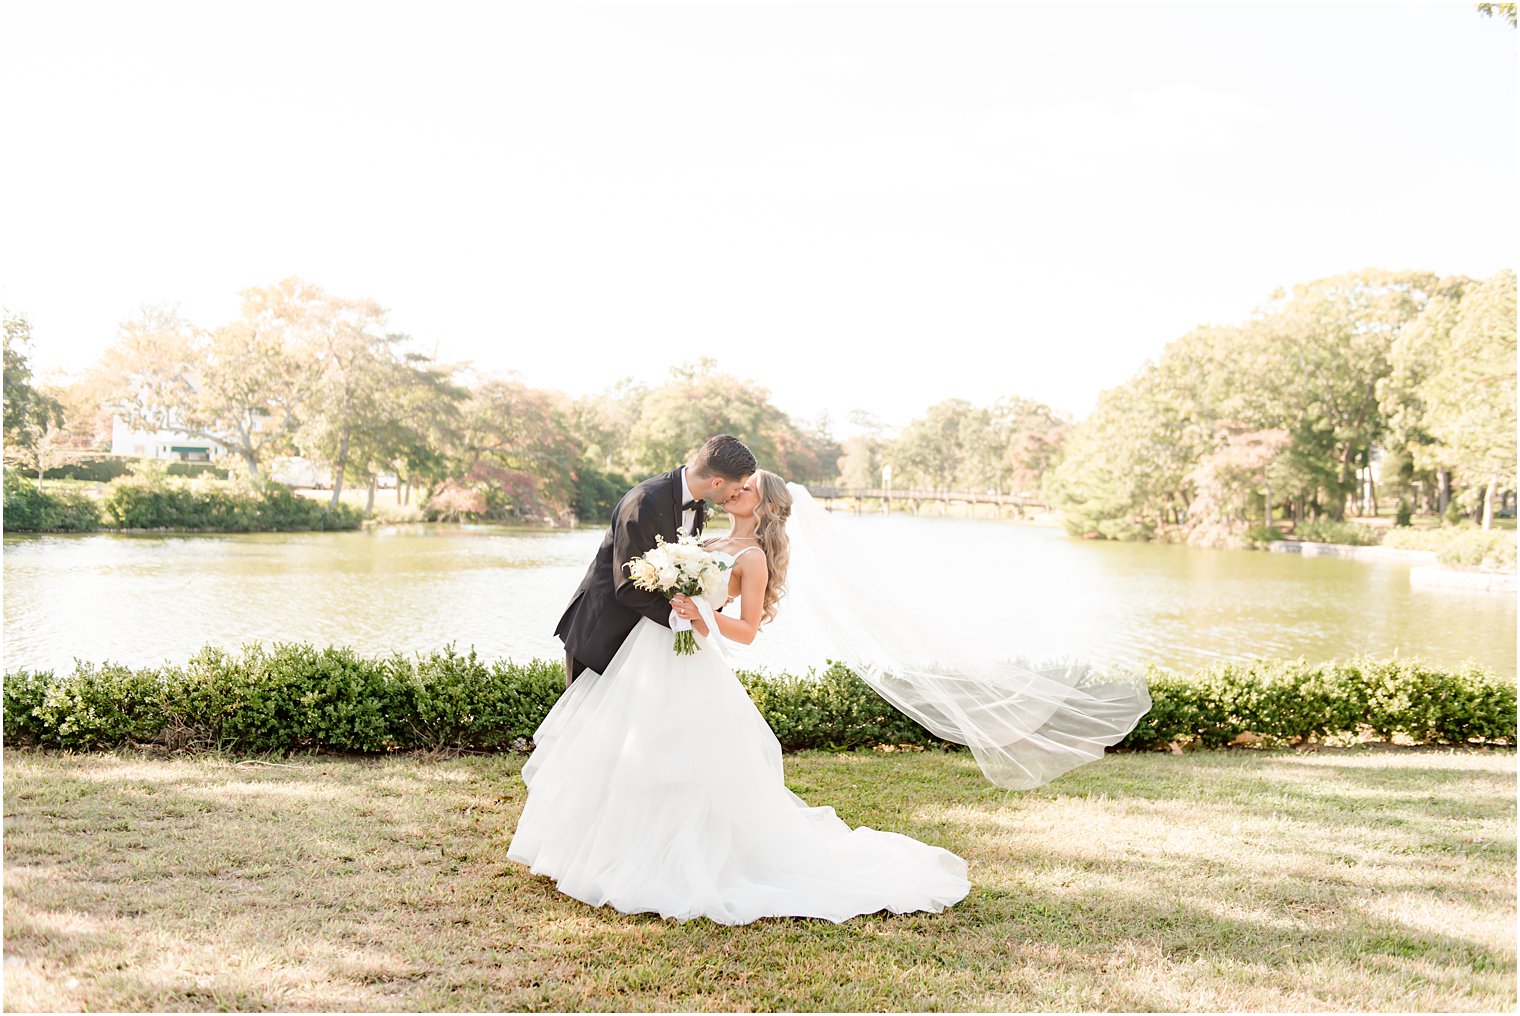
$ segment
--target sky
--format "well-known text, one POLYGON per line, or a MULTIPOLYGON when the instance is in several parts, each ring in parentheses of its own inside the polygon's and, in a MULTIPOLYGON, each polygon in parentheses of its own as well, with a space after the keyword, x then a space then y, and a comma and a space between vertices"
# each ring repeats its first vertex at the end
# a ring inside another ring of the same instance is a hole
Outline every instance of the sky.
POLYGON ((1517 263, 1517 32, 1468 4, 773 4, 143 3, 5 2, 0 8, 0 99, 8 151, 0 166, 0 304, 33 322, 33 365, 43 377, 88 366, 143 304, 169 304, 205 328, 236 317, 240 290, 295 275, 340 296, 375 298, 420 350, 537 386, 590 396, 626 378, 659 385, 674 366, 707 355, 805 422, 826 414, 840 437, 855 409, 900 428, 942 399, 1035 398, 1074 420, 1194 326, 1241 322, 1278 287, 1372 267, 1485 277, 1517 263))

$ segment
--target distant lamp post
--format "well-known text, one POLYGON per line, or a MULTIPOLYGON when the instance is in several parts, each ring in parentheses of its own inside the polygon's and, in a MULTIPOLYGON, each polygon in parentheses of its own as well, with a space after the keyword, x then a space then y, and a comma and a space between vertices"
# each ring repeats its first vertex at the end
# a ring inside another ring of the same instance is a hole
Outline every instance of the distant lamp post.
POLYGON ((882 469, 882 481, 885 495, 884 500, 884 511, 890 512, 890 507, 892 484, 892 466, 889 464, 885 464, 882 469))

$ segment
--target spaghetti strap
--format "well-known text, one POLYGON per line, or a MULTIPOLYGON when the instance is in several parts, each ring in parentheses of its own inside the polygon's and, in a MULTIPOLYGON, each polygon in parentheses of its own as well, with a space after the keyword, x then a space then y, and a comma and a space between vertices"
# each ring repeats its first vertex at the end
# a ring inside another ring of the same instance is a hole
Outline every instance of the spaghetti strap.
POLYGON ((761 548, 757 546, 752 546, 744 549, 734 556, 735 563, 743 554, 753 550, 760 550, 761 548))

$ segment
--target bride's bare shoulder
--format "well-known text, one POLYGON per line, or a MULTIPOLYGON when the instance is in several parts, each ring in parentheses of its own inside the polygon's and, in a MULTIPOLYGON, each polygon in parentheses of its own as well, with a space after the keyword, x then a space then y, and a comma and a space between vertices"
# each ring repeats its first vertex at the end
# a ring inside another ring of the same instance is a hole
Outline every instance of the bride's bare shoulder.
POLYGON ((745 567, 747 562, 753 562, 747 566, 763 572, 768 570, 765 552, 761 547, 750 547, 739 552, 735 559, 734 568, 739 569, 745 567))

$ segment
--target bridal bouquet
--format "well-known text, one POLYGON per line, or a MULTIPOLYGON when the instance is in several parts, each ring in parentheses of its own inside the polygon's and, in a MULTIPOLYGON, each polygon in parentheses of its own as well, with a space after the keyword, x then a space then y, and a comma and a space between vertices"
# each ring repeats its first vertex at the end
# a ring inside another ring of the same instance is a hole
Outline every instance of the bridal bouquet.
MULTIPOLYGON (((666 543, 661 535, 656 535, 656 547, 625 564, 636 588, 663 594, 668 598, 678 594, 710 600, 727 590, 729 565, 700 546, 695 536, 682 534, 677 543, 666 543)), ((672 626, 676 631, 674 650, 677 654, 690 655, 698 649, 689 621, 672 617, 672 626)))

